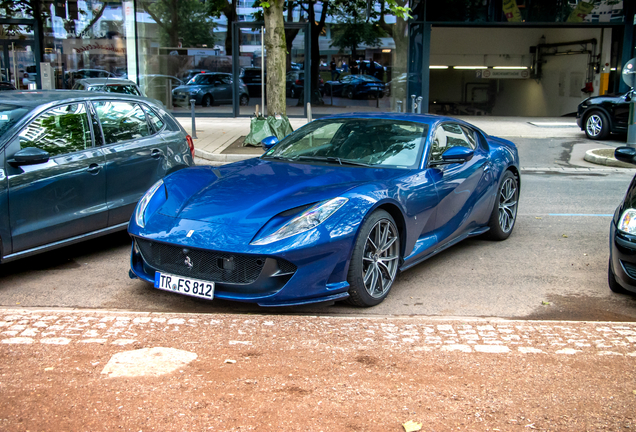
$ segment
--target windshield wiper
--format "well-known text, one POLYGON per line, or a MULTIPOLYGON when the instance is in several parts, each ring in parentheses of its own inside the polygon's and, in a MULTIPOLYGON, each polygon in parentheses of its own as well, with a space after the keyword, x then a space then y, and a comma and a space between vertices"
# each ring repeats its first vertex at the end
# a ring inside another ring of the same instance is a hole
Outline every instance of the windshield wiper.
POLYGON ((300 155, 293 158, 295 160, 315 161, 328 162, 336 162, 340 165, 350 165, 359 166, 370 167, 371 165, 365 163, 343 159, 338 157, 328 156, 308 156, 300 155))

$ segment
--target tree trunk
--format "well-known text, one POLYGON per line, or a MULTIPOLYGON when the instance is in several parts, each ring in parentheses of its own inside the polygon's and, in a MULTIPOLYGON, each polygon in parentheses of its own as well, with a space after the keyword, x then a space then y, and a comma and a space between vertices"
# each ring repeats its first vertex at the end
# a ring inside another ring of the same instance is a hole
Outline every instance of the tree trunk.
POLYGON ((237 12, 236 11, 236 4, 235 0, 229 0, 226 7, 223 10, 224 15, 226 16, 227 22, 227 29, 225 42, 225 46, 226 56, 233 56, 232 47, 232 38, 233 36, 232 23, 236 21, 237 12))
POLYGON ((286 64, 286 44, 284 26, 284 19, 283 12, 284 0, 270 0, 270 7, 264 8, 265 33, 266 63, 267 89, 266 88, 267 106, 267 115, 282 114, 286 114, 285 76, 286 64))

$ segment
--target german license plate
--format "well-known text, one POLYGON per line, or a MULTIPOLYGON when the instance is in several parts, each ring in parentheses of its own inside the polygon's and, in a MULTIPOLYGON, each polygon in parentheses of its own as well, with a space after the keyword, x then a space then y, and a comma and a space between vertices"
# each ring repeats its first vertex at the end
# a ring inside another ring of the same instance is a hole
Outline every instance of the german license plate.
POLYGON ((170 274, 155 272, 155 277, 154 286, 155 288, 207 299, 213 299, 214 295, 214 282, 203 281, 170 274))

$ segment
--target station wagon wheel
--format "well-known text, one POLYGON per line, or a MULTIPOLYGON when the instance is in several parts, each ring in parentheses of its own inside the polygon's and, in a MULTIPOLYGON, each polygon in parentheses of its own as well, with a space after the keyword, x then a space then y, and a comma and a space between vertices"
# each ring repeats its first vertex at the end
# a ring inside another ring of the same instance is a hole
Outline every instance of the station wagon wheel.
POLYGON ((202 99, 202 106, 205 107, 209 107, 213 104, 213 100, 211 96, 209 95, 204 95, 202 99))
POLYGON ((347 278, 350 285, 348 302, 356 306, 367 307, 376 305, 383 301, 388 294, 396 277, 400 260, 400 235, 395 222, 389 213, 383 210, 377 210, 365 221, 360 230, 354 249, 347 278))
POLYGON ((510 171, 506 171, 503 176, 497 194, 489 222, 490 229, 487 233, 487 237, 496 240, 504 240, 509 237, 515 225, 517 213, 519 192, 517 177, 510 171))
POLYGON ((352 90, 351 88, 347 90, 346 95, 349 99, 354 99, 354 93, 353 88, 352 90))
POLYGON ((601 140, 606 138, 609 134, 609 122, 607 116, 603 113, 599 111, 594 111, 587 116, 585 122, 585 130, 586 136, 590 139, 597 140, 601 140))
POLYGON ((246 95, 244 94, 240 96, 239 103, 242 106, 247 106, 249 102, 249 97, 246 95))

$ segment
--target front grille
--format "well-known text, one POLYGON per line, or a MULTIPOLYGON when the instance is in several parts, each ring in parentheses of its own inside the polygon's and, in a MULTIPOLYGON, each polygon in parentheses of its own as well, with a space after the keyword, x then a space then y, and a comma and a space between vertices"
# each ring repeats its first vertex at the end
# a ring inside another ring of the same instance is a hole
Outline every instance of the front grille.
MULTIPOLYGON (((191 248, 144 240, 136 239, 137 244, 144 260, 147 264, 157 270, 177 275, 219 283, 240 284, 251 284, 258 278, 265 264, 267 257, 250 255, 235 254, 191 248)), ((292 273, 296 271, 296 265, 281 259, 277 259, 278 266, 281 273, 292 273)))

